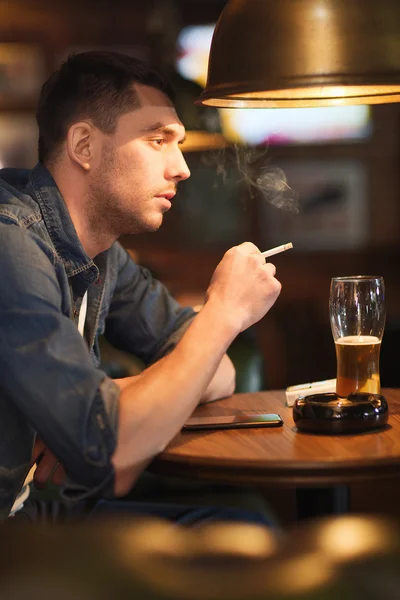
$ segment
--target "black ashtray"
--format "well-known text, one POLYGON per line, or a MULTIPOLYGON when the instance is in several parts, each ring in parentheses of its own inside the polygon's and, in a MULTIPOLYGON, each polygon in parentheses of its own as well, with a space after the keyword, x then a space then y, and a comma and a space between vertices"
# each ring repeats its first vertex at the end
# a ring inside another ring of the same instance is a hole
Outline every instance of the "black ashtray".
POLYGON ((321 393, 302 396, 295 401, 293 408, 293 418, 298 430, 308 432, 334 434, 361 432, 381 427, 388 423, 388 406, 386 398, 380 394, 358 393, 353 393, 343 398, 334 393, 321 393))

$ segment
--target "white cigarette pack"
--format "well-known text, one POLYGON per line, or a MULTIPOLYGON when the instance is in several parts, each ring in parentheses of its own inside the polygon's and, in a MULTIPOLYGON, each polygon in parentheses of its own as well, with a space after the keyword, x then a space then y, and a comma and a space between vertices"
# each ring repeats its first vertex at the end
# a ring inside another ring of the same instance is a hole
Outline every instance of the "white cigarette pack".
POLYGON ((289 386, 286 390, 286 400, 287 406, 293 406, 295 401, 299 396, 303 396, 309 394, 314 394, 326 392, 336 392, 336 379, 330 379, 328 380, 320 381, 309 383, 301 384, 293 386, 289 386))

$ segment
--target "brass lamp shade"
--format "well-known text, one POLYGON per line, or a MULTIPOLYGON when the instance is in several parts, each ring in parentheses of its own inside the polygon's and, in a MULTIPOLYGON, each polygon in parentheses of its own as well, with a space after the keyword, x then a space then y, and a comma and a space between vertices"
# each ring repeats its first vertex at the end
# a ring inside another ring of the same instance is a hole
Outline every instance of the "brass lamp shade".
POLYGON ((400 101, 400 0, 230 0, 219 18, 212 41, 206 88, 198 100, 199 104, 221 107, 255 108, 286 107, 331 106, 351 104, 374 104, 400 101))

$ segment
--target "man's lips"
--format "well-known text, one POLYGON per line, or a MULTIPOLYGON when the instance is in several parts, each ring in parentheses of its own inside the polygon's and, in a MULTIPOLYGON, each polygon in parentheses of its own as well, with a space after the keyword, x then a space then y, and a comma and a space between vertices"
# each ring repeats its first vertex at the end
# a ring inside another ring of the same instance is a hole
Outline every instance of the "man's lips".
POLYGON ((164 194, 160 194, 156 197, 162 198, 166 198, 164 199, 171 200, 176 194, 176 192, 167 192, 164 194))

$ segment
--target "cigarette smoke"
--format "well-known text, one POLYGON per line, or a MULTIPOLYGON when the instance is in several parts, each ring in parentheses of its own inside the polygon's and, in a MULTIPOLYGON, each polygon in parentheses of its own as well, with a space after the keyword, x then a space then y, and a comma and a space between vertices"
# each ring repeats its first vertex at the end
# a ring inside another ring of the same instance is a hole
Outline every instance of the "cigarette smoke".
POLYGON ((298 195, 288 184, 285 174, 282 169, 271 166, 266 158, 267 150, 236 145, 231 149, 222 149, 208 154, 205 162, 216 169, 216 182, 214 187, 218 187, 218 179, 225 185, 234 172, 234 184, 243 184, 248 187, 251 197, 253 198, 260 193, 264 200, 279 209, 292 212, 298 214, 299 208, 298 195))

